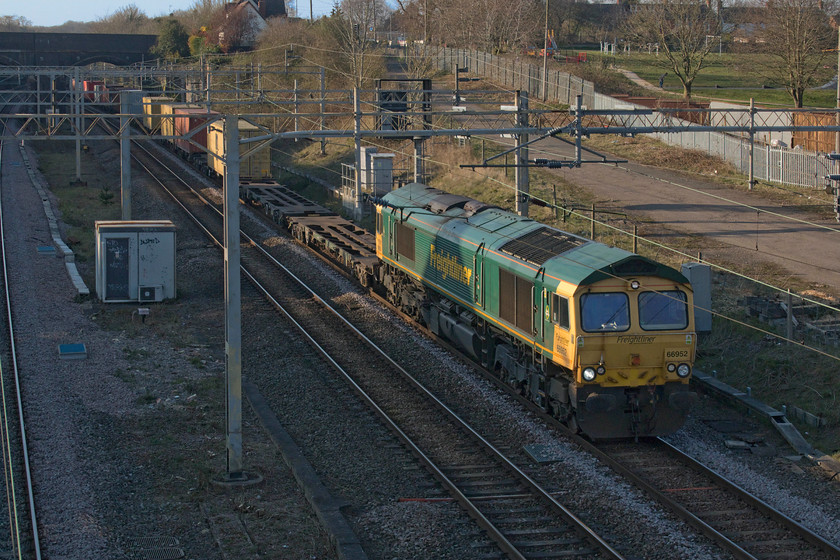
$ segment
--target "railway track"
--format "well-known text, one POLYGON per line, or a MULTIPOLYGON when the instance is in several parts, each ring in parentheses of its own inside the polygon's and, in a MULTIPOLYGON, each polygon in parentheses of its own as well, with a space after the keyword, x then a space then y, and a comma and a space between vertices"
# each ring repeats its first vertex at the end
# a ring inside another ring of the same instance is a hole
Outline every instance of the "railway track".
POLYGON ((820 537, 782 513, 690 457, 660 438, 633 443, 627 442, 597 444, 593 450, 603 460, 684 520, 715 541, 737 558, 748 559, 779 559, 814 560, 840 557, 840 548, 820 537))
MULTIPOLYGON (((810 560, 840 558, 840 547, 819 536, 778 510, 660 438, 642 440, 638 442, 622 441, 596 443, 572 432, 554 418, 540 410, 530 401, 486 371, 474 366, 486 377, 582 448, 596 457, 670 511, 737 558, 745 560, 782 559, 810 560)), ((438 339, 438 343, 445 345, 451 352, 458 353, 457 349, 438 339)))
MULTIPOLYGON (((21 392, 21 385, 15 346, 15 335, 6 254, 2 199, 0 195, 0 260, 2 265, 0 307, 3 319, 3 328, 0 334, 0 444, 2 448, 3 476, 0 483, 6 504, 0 520, 0 557, 21 559, 26 558, 40 560, 41 556, 36 510, 21 392)), ((4 143, 0 140, 0 174, 3 169, 3 153, 4 143)))
MULTIPOLYGON (((670 511, 716 543, 736 558, 747 560, 780 559, 788 558, 802 560, 840 558, 840 547, 816 534, 765 502, 660 438, 638 441, 594 442, 576 434, 488 372, 477 366, 472 366, 480 373, 582 448, 596 457, 670 511)), ((459 355, 459 350, 431 334, 426 333, 450 351, 459 355)), ((383 299, 379 298, 380 302, 399 312, 383 299)))
MULTIPOLYGON (((242 249, 242 268, 247 278, 283 313, 287 316, 322 355, 346 380, 355 391, 478 524, 505 555, 511 558, 619 558, 623 557, 502 453, 417 382, 411 375, 251 239, 246 237, 242 249)), ((158 161, 149 150, 141 146, 143 154, 138 161, 218 245, 223 236, 219 209, 179 179, 177 171, 158 161), (196 197, 200 198, 206 204, 197 204, 196 197)))
MULTIPOLYGON (((521 552, 523 559, 537 552, 552 558, 551 546, 568 546, 571 550, 556 550, 559 555, 588 548, 580 536, 570 537, 562 536, 569 528, 539 526, 548 519, 575 517, 563 508, 552 510, 554 499, 550 495, 539 498, 528 490, 529 482, 514 473, 523 460, 499 459, 499 451, 476 440, 442 448, 440 441, 459 441, 465 430, 451 425, 444 429, 418 424, 414 427, 393 428, 406 442, 416 440, 421 443, 411 452, 427 463, 427 467, 458 501, 473 502, 473 506, 463 505, 487 532, 493 524, 506 527, 495 540, 506 554, 517 558, 516 544, 529 552, 521 552), (427 446, 435 450, 434 454, 421 451, 427 446), (449 465, 445 467, 431 466, 436 462, 449 465)), ((693 502, 671 498, 668 494, 676 494, 683 498, 691 495, 691 491, 675 492, 673 486, 658 489, 653 472, 667 473, 664 480, 670 481, 677 477, 689 480, 693 471, 672 456, 651 451, 646 444, 618 448, 611 460, 609 450, 594 451, 616 470, 738 558, 819 558, 840 557, 836 547, 804 529, 766 505, 743 498, 733 484, 722 481, 714 483, 721 496, 711 500, 693 502), (659 467, 640 467, 640 459, 632 459, 634 449, 643 458, 646 454, 663 456, 659 467), (736 519, 744 528, 737 529, 726 522, 736 519), (627 461, 636 462, 635 468, 626 466, 627 461), (710 509, 710 504, 721 504, 715 509, 710 509)), ((363 390, 359 384, 364 383, 371 394, 395 405, 383 405, 401 418, 431 418, 437 414, 423 409, 405 410, 405 403, 411 400, 404 391, 415 391, 408 388, 395 390, 392 376, 382 377, 375 373, 354 383, 361 395, 363 390)), ((339 343, 331 348, 326 343, 320 351, 337 355, 346 371, 361 371, 371 361, 369 356, 361 357, 359 352, 349 352, 339 343)), ((319 321, 309 310, 303 309, 299 312, 316 335, 328 343, 335 341, 335 329, 322 329, 328 321, 319 321)), ((320 299, 312 293, 299 292, 280 305, 320 299)), ((714 486, 708 481, 681 485, 702 496, 702 490, 714 486)), ((383 364, 372 369, 383 371, 390 366, 383 364)), ((243 263, 251 259, 243 248, 243 263)), ((693 465, 694 469, 703 470, 702 465, 693 465)))
MULTIPOLYGON (((840 558, 840 549, 783 514, 663 441, 650 439, 639 444, 623 443, 594 445, 586 439, 575 437, 576 442, 587 449, 664 506, 738 558, 840 558), (674 488, 674 479, 686 480, 682 488, 674 488)), ((482 373, 513 395, 518 395, 487 372, 482 373)), ((545 416, 547 422, 567 431, 552 418, 545 416)), ((528 400, 520 400, 533 411, 539 413, 528 400)), ((458 350, 439 340, 454 354, 458 350)), ((398 312, 383 299, 378 298, 381 303, 398 312)))

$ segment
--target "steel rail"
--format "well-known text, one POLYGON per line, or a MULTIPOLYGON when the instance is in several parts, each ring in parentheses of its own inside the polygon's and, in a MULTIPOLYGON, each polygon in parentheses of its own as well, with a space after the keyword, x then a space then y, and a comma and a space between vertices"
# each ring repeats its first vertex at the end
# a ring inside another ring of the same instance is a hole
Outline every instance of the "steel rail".
MULTIPOLYGON (((30 513, 33 547, 36 560, 41 560, 41 549, 39 536, 31 470, 23 406, 18 362, 16 356, 15 336, 6 255, 4 219, 2 217, 3 210, 2 203, 2 197, 0 197, 0 255, 2 255, 2 268, 4 288, 4 295, 6 304, 10 352, 17 403, 23 463, 26 479, 27 497, 30 513)), ((18 553, 21 558, 22 551, 18 542, 18 553)), ((5 390, 4 393, 4 417, 6 413, 5 406, 5 390)), ((2 142, 0 142, 0 158, 2 153, 2 142)), ((11 492, 14 494, 14 487, 11 492)))
MULTIPOLYGON (((501 382, 498 378, 477 365, 473 367, 544 420, 563 432, 582 448, 589 452, 626 478, 662 505, 670 510, 702 533, 720 544, 737 558, 744 560, 757 560, 761 558, 750 553, 678 503, 641 476, 630 469, 590 440, 571 432, 567 427, 501 382)), ((661 438, 656 438, 657 442, 662 443, 670 453, 682 460, 697 472, 708 477, 717 482, 727 491, 751 505, 807 542, 819 548, 831 558, 840 558, 840 548, 816 534, 734 483, 692 458, 661 438)), ((460 354, 458 350, 442 341, 445 346, 452 351, 460 354)))
MULTIPOLYGON (((0 360, 0 405, 2 405, 2 425, 0 425, 0 446, 2 446, 2 454, 7 503, 7 507, 11 545, 11 553, 14 554, 17 550, 17 558, 21 558, 21 538, 20 524, 17 513, 17 500, 11 437, 10 434, 8 404, 6 396, 6 383, 2 360, 0 360)), ((3 244, 2 201, 0 201, 0 254, 5 255, 3 244)), ((2 153, 4 142, 0 139, 0 174, 2 174, 2 153)))
MULTIPOLYGON (((286 267, 246 234, 239 231, 249 246, 256 249, 274 265, 282 270, 326 309, 343 323, 362 341, 387 361, 413 386, 438 407, 452 421, 460 427, 500 462, 538 497, 552 506, 567 523, 579 531, 604 554, 610 558, 619 559, 624 558, 581 520, 546 491, 457 415, 372 341, 286 267)), ((292 316, 258 281, 244 265, 240 265, 242 272, 272 304, 291 321, 313 347, 323 356, 350 385, 366 404, 372 408, 383 421, 467 511, 509 557, 521 560, 527 558, 505 536, 456 485, 385 412, 338 363, 292 316)), ((221 241, 211 234, 206 226, 200 224, 199 218, 182 203, 144 163, 137 161, 147 171, 190 217, 194 222, 199 224, 217 246, 222 247, 221 241)), ((221 211, 193 188, 166 164, 142 148, 180 181, 198 198, 219 215, 221 211)))
POLYGON ((704 465, 686 453, 661 438, 657 438, 658 443, 672 455, 700 474, 708 477, 735 495, 814 546, 834 558, 840 558, 840 547, 833 544, 770 505, 763 500, 723 476, 714 470, 704 465))

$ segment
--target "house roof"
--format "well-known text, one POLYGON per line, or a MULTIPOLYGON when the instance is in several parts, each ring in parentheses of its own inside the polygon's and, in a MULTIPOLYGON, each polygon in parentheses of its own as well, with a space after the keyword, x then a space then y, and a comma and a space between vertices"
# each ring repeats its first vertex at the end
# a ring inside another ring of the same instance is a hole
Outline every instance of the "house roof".
POLYGON ((261 16, 265 19, 272 17, 280 16, 284 17, 287 15, 284 0, 258 0, 258 10, 261 16))

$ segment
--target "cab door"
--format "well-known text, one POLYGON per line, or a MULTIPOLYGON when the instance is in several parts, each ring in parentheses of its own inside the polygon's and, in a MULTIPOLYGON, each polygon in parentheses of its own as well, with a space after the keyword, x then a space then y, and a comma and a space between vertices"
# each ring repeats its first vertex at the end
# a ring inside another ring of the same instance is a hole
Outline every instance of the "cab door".
POLYGON ((550 302, 550 296, 544 284, 544 268, 540 268, 534 279, 532 300, 533 304, 532 310, 533 314, 533 335, 535 343, 544 347, 544 341, 548 332, 551 339, 551 319, 549 306, 550 302))
POLYGON ((475 251, 473 258, 473 284, 472 288, 473 298, 473 302, 477 307, 484 308, 484 242, 482 242, 475 251))

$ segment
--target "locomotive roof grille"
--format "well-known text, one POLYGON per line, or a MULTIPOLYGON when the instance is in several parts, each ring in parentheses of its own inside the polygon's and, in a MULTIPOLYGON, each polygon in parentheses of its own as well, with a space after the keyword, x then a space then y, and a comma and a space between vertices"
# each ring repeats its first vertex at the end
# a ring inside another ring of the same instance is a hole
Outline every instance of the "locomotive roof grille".
POLYGON ((547 260, 584 244, 586 240, 562 232, 548 227, 543 227, 508 242, 499 249, 504 252, 538 266, 542 266, 547 260))

